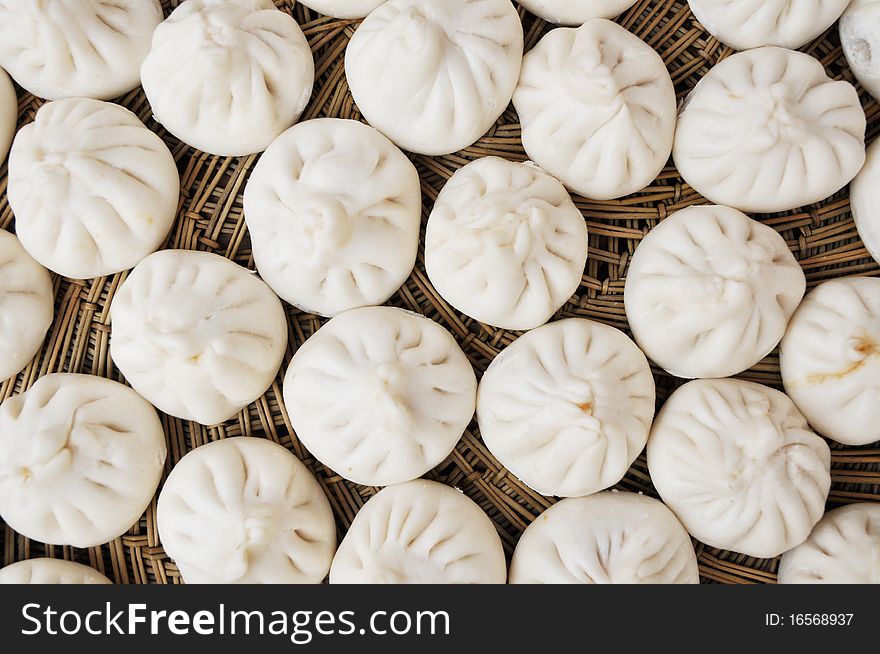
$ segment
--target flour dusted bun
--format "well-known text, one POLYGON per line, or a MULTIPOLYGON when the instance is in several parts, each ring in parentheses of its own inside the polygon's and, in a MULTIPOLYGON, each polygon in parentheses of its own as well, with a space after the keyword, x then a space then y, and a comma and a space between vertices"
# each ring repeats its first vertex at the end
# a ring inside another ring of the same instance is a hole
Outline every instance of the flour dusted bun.
POLYGON ((622 13, 635 4, 636 0, 517 0, 519 4, 532 13, 543 19, 556 24, 574 26, 580 25, 592 18, 612 18, 622 13))
POLYGON ((777 579, 782 584, 803 584, 826 583, 849 584, 880 584, 880 503, 856 503, 827 512, 815 527, 807 540, 782 556, 777 579))
POLYGON ((484 442, 500 462, 530 487, 545 495, 582 496, 607 488, 619 481, 645 446, 654 414, 655 386, 648 363, 644 355, 628 337, 617 329, 588 320, 575 318, 555 322, 538 328, 522 336, 498 355, 483 376, 479 389, 477 408, 478 421, 484 442))
POLYGON ((371 13, 355 32, 347 48, 345 62, 347 79, 357 106, 368 121, 403 149, 427 155, 444 155, 471 145, 487 132, 507 107, 519 76, 523 50, 523 29, 518 15, 510 0, 389 0, 371 13))
POLYGON ((510 584, 698 584, 699 578, 696 555, 688 534, 670 510, 657 500, 630 492, 607 491, 587 497, 564 499, 545 511, 526 529, 517 545, 511 564, 510 584))
POLYGON ((283 133, 266 151, 252 173, 244 194, 244 209, 257 268, 263 278, 280 297, 305 311, 330 316, 359 306, 383 304, 403 284, 412 271, 417 255, 421 217, 421 197, 418 173, 408 158, 381 133, 357 121, 330 119, 309 120, 283 133))
POLYGON ((161 245, 169 231, 177 211, 179 192, 179 177, 175 162, 167 146, 132 113, 119 105, 90 99, 73 98, 47 103, 38 110, 35 121, 19 130, 9 155, 8 190, 9 203, 16 218, 16 231, 25 249, 44 266, 65 277, 81 279, 105 276, 131 268, 161 245))
POLYGON ((591 19, 578 29, 564 28, 552 30, 525 56, 521 75, 513 100, 522 124, 522 140, 527 154, 546 171, 561 179, 568 188, 583 196, 599 200, 617 198, 640 190, 653 181, 666 164, 672 147, 676 116, 675 92, 670 77, 660 56, 648 45, 622 27, 605 19, 591 19))
POLYGON ((0 63, 21 86, 34 95, 51 100, 70 97, 88 97, 105 100, 119 96, 138 86, 140 65, 149 50, 152 33, 164 16, 157 0, 0 0, 0 63))
POLYGON ((156 491, 166 456, 166 445, 161 423, 155 410, 133 390, 115 381, 87 375, 57 373, 43 376, 27 391, 0 404, 0 516, 16 532, 36 541, 84 548, 99 545, 122 535, 140 518, 156 491))
POLYGON ((170 132, 189 145, 215 155, 245 155, 263 151, 276 136, 296 122, 311 96, 315 73, 313 56, 302 30, 289 14, 277 10, 272 0, 186 0, 156 29, 151 49, 141 68, 142 83, 156 119, 170 132))
POLYGON ((814 428, 825 436, 848 445, 864 445, 880 441, 880 279, 853 277, 826 281, 809 293, 791 320, 780 348, 780 366, 786 391, 814 428))
POLYGON ((492 522, 479 506, 458 490, 436 482, 419 479, 385 488, 369 500, 356 515, 334 559, 330 572, 330 584, 503 584, 506 580, 506 563, 501 541, 492 522))
POLYGON ((4 230, 0 230, 0 382, 15 375, 26 366, 37 353, 53 320, 54 310, 54 295, 52 281, 49 272, 28 255, 14 235, 4 230))
POLYGON ((850 200, 852 215, 860 237, 867 250, 876 261, 880 262, 880 141, 875 141, 868 147, 865 165, 850 185, 850 200))
POLYGON ((648 466, 653 483, 663 500, 676 514, 690 534, 706 544, 760 558, 772 558, 803 542, 821 517, 830 487, 830 450, 825 441, 810 430, 805 419, 785 394, 765 386, 735 379, 690 381, 672 394, 656 418, 647 446, 648 466))
POLYGON ((775 47, 762 47, 733 55, 714 66, 700 81, 688 97, 679 118, 673 153, 676 166, 688 184, 710 201, 754 212, 778 212, 800 207, 825 199, 846 185, 859 171, 865 159, 864 141, 866 121, 856 90, 850 83, 829 78, 820 62, 807 54, 775 47))
POLYGON ((686 378, 721 377, 731 376, 749 368, 769 354, 782 338, 788 321, 804 294, 806 285, 804 274, 782 237, 774 230, 729 207, 704 205, 684 209, 669 216, 648 233, 636 250, 628 270, 625 291, 625 309, 635 340, 650 358, 673 375, 686 378))
POLYGON ((762 46, 778 46, 794 49, 799 48, 820 35, 834 23, 846 8, 850 0, 688 0, 691 10, 699 22, 714 36, 725 44, 737 50, 745 50, 762 46))
POLYGON ((286 407, 297 436, 316 458, 342 476, 359 484, 382 486, 415 479, 445 460, 475 413, 476 379, 469 362, 449 332, 425 316, 390 307, 367 307, 344 312, 328 322, 298 349, 285 376, 283 392, 286 407))
POLYGON ((5 159, 14 135, 17 120, 18 108, 18 103, 16 94, 11 81, 7 74, 0 68, 0 164, 5 159))
POLYGON ((40 584, 44 585, 71 584, 113 584, 111 580, 94 569, 84 565, 70 561, 47 558, 37 558, 17 562, 4 567, 0 571, 0 585, 7 584, 40 584))
POLYGON ((427 272, 432 283, 444 299, 462 312, 482 322, 506 329, 525 330, 542 325, 569 300, 579 287, 587 257, 587 228, 583 217, 560 182, 532 165, 509 162, 496 157, 486 157, 470 163, 456 171, 439 194, 427 224, 425 252, 427 272))
POLYGON ((237 437, 214 442, 199 447, 185 455, 172 471, 164 485, 158 503, 158 530, 165 550, 176 563, 186 583, 259 583, 288 584, 321 583, 329 569, 336 543, 336 528, 330 505, 315 477, 293 454, 278 444, 257 437, 237 437))
POLYGON ((843 51, 852 72, 864 88, 874 97, 880 96, 880 45, 880 0, 852 0, 839 20, 839 33, 843 51))
POLYGON ((387 0, 299 0, 301 4, 327 16, 345 19, 352 19, 363 18, 387 0))
POLYGON ((111 306, 112 333, 110 347, 112 359, 131 385, 158 408, 169 415, 210 425, 225 421, 261 396, 271 384, 281 364, 287 341, 287 324, 282 304, 267 285, 247 270, 216 254, 181 250, 168 250, 153 254, 136 267, 115 294, 111 306))

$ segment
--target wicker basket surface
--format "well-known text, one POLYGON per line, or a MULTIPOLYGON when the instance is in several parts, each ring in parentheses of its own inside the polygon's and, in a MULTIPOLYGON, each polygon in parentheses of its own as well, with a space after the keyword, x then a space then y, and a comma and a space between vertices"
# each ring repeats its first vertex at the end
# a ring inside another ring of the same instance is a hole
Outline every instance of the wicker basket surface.
MULTIPOLYGON (((589 261, 579 290, 557 317, 587 317, 627 330, 622 297, 628 260, 645 233, 672 211, 706 201, 684 183, 671 164, 645 191, 618 201, 598 202, 575 198, 590 228, 589 261)), ((119 100, 165 139, 178 163, 182 181, 179 214, 165 247, 214 251, 253 270, 254 266, 242 212, 242 189, 258 157, 221 158, 193 150, 166 133, 153 119, 143 93, 137 89, 119 100)), ((291 341, 281 371, 268 392, 234 419, 213 428, 162 416, 170 450, 165 473, 188 451, 210 441, 240 435, 266 437, 290 449, 313 470, 331 501, 341 537, 358 509, 377 489, 351 484, 314 460, 296 439, 280 398, 283 374, 294 350, 322 324, 322 319, 288 308, 291 341)), ((53 372, 79 372, 123 380, 109 356, 109 302, 124 278, 125 274, 78 282, 54 276, 57 316, 40 354, 16 377, 0 384, 0 401, 30 387, 38 377, 53 372)), ((792 212, 757 217, 781 233, 804 268, 810 286, 831 278, 857 274, 877 275, 880 270, 858 239, 845 190, 823 202, 792 212)), ((493 518, 509 555, 526 526, 555 500, 535 494, 500 466, 483 444, 473 422, 452 454, 428 476, 461 489, 493 518)), ((0 522, 0 566, 38 555, 74 560, 91 565, 119 583, 181 583, 177 568, 164 552, 156 528, 155 498, 140 521, 125 535, 105 545, 85 550, 46 545, 28 540, 0 522)), ((694 18, 684 0, 640 0, 617 20, 660 52, 669 69, 679 98, 683 98, 713 65, 733 52, 708 35, 694 18)), ((289 0, 276 0, 280 9, 292 13, 305 32, 315 55, 317 84, 303 120, 324 116, 361 119, 345 83, 344 50, 358 23, 324 17, 289 0)), ((481 325, 450 308, 430 286, 421 251, 414 273, 389 303, 420 312, 446 326, 455 336, 479 374, 518 334, 481 325)), ((444 157, 412 156, 420 174, 424 199, 423 224, 440 189, 454 171, 469 161, 489 154, 524 161, 517 116, 511 107, 485 137, 464 151, 444 157)), ((832 445, 833 484, 828 507, 856 501, 880 501, 880 444, 859 448, 832 445)), ((702 581, 729 583, 774 582, 778 560, 761 560, 696 544, 702 581)), ((818 58, 833 77, 854 82, 840 48, 835 26, 802 49, 818 58)), ((643 454, 617 487, 655 496, 643 454)), ((740 377, 781 387, 776 351, 740 377)), ((528 49, 552 27, 521 10, 528 49)), ((5 196, 6 165, 0 166, 0 228, 12 230, 15 222, 5 196)), ((43 101, 19 90, 19 125, 30 122, 43 101)), ((880 126, 880 106, 862 92, 871 140, 880 126)), ((659 404, 682 382, 655 368, 659 404)), ((163 0, 166 15, 183 0, 163 0)))

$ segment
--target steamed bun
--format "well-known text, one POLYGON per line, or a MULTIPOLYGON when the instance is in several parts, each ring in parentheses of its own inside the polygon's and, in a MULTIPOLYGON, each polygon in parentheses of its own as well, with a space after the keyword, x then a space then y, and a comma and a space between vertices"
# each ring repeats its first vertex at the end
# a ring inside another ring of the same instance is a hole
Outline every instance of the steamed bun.
POLYGON ((104 100, 119 96, 137 87, 140 80, 140 66, 148 52, 153 31, 162 20, 163 14, 158 0, 0 0, 0 63, 21 86, 34 95, 50 100, 73 97, 87 97, 104 100))
POLYGON ((855 88, 847 82, 829 79, 820 62, 809 55, 776 47, 762 47, 736 54, 715 65, 700 81, 685 101, 676 132, 673 155, 677 168, 687 183, 712 202, 760 213, 785 211, 823 200, 842 188, 858 173, 865 159, 864 143, 866 120, 855 88))
POLYGON ((588 320, 573 318, 542 326, 522 336, 498 355, 483 376, 478 392, 477 415, 483 441, 499 461, 526 484, 544 495, 583 496, 610 487, 621 479, 645 446, 653 419, 655 403, 655 386, 646 357, 625 334, 614 328, 588 320))
POLYGON ((686 378, 731 376, 749 368, 769 354, 782 338, 788 321, 804 294, 806 283, 804 274, 782 237, 774 230, 729 207, 705 205, 686 208, 670 215, 649 232, 635 251, 628 270, 624 296, 626 312, 635 340, 651 359, 672 374, 686 378))
POLYGON ((850 202, 853 218, 860 237, 869 253, 876 261, 880 262, 880 140, 876 140, 868 147, 866 160, 865 164, 853 181, 850 187, 850 202))
POLYGON ((256 265, 262 277, 280 297, 305 311, 330 316, 355 307, 383 304, 407 280, 416 260, 421 220, 421 194, 418 173, 408 158, 382 134, 360 122, 327 118, 307 121, 288 130, 270 146, 253 171, 244 194, 244 210, 256 265))
POLYGON ((336 543, 336 528, 330 504, 312 473, 290 452, 276 443, 258 437, 236 437, 217 441, 198 447, 185 455, 173 469, 164 485, 158 501, 157 518, 159 534, 166 552, 174 559, 186 583, 291 584, 321 583, 329 569, 336 543))
POLYGON ((530 12, 543 19, 556 24, 574 26, 580 25, 592 18, 612 18, 622 13, 635 4, 636 0, 517 0, 518 3, 530 12))
POLYGON ((363 18, 387 0, 299 0, 301 4, 327 16, 345 19, 354 19, 363 18))
POLYGON ((163 429, 156 411, 133 390, 115 381, 89 375, 55 373, 43 376, 26 392, 9 398, 0 405, 0 516, 12 529, 26 537, 40 542, 85 548, 99 545, 122 535, 140 518, 156 491, 166 458, 166 447, 163 429))
POLYGON ((523 50, 523 29, 518 15, 510 0, 389 0, 371 13, 355 32, 347 48, 345 62, 347 80, 356 104, 368 122, 405 150, 428 155, 445 155, 471 145, 487 132, 507 107, 519 76, 523 50))
POLYGON ((528 156, 549 173, 557 177, 571 190, 586 197, 599 200, 616 198, 639 191, 655 179, 669 159, 676 123, 676 99, 672 81, 660 56, 639 38, 613 22, 603 19, 590 19, 577 29, 561 28, 550 31, 524 58, 522 73, 513 98, 522 126, 522 141, 528 156))
POLYGON ((842 49, 850 68, 858 81, 875 98, 880 96, 880 44, 880 0, 851 0, 839 21, 839 32, 842 49))
POLYGON ((698 584, 699 576, 696 556, 688 534, 670 510, 657 500, 630 492, 607 491, 587 497, 564 499, 545 511, 524 532, 513 555, 510 573, 511 584, 698 584))
POLYGON ((850 277, 824 282, 808 294, 792 318, 780 348, 780 367, 786 391, 814 428, 824 436, 849 445, 864 445, 880 441, 880 278, 850 277))
POLYGON ((53 319, 54 311, 54 294, 52 280, 47 270, 41 266, 24 250, 16 237, 5 230, 0 230, 0 382, 14 376, 26 366, 38 352, 53 319))
POLYGON ((779 584, 809 584, 822 583, 845 584, 880 584, 880 504, 864 502, 849 505, 828 511, 815 527, 806 541, 783 555, 780 561, 778 578, 779 584))
POLYGON ((18 103, 15 91, 9 76, 0 68, 0 164, 5 159, 14 135, 16 126, 18 110, 18 103))
POLYGON ((656 418, 647 446, 649 472, 660 497, 675 513, 692 536, 711 546, 761 558, 772 558, 803 542, 822 515, 830 487, 830 450, 825 441, 810 430, 805 419, 786 395, 764 385, 732 379, 690 381, 672 394, 656 418))
POLYGON ((501 541, 492 522, 479 506, 458 490, 436 482, 419 479, 385 488, 373 497, 358 511, 333 561, 330 573, 330 584, 503 584, 506 580, 506 563, 501 541))
POLYGON ((506 329, 525 330, 544 324, 579 289, 588 251, 586 222, 560 182, 532 165, 509 162, 495 157, 486 157, 472 162, 457 170, 447 182, 436 200, 427 225, 425 249, 426 269, 431 282, 444 299, 459 310, 481 322, 506 329))
POLYGON ((477 381, 471 365, 451 334, 437 323, 421 315, 390 307, 367 307, 344 312, 327 322, 296 351, 285 376, 283 394, 290 421, 299 439, 316 458, 343 477, 362 485, 383 486, 415 479, 443 461, 451 453, 474 414, 477 381))
POLYGON ((157 121, 182 141, 200 150, 217 155, 245 155, 262 152, 274 138, 298 120, 311 95, 315 74, 313 55, 302 31, 290 14, 277 10, 272 0, 184 0, 155 31, 151 49, 141 68, 142 84, 157 121))
POLYGON ((65 277, 83 279, 110 275, 133 267, 162 244, 170 229, 177 211, 180 185, 176 164, 167 146, 132 113, 119 105, 90 99, 73 98, 47 103, 38 110, 34 122, 21 128, 15 139, 9 156, 8 199, 16 219, 16 231, 25 249, 44 266, 65 277))
POLYGON ((36 584, 47 585, 70 584, 112 584, 111 580, 94 569, 84 565, 70 561, 47 558, 37 558, 17 562, 6 566, 0 569, 0 584, 36 584))
POLYGON ((771 45, 794 49, 799 48, 820 35, 834 23, 847 7, 849 0, 687 0, 694 15, 708 32, 730 47, 741 50, 771 45))
POLYGON ((138 265, 117 290, 110 307, 112 326, 110 352, 113 360, 132 387, 162 411, 173 416, 207 425, 218 424, 232 417, 267 391, 279 370, 287 343, 287 322, 282 304, 268 286, 248 270, 216 254, 195 251, 167 250, 153 254, 138 265))

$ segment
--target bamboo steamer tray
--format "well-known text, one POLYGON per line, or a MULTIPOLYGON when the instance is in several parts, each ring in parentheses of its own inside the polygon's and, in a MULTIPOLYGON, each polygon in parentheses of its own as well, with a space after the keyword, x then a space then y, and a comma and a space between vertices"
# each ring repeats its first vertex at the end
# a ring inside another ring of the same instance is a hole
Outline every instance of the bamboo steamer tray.
MULTIPOLYGON (((615 201, 597 202, 575 197, 589 228, 589 258, 579 291, 555 316, 591 318, 628 331, 622 300, 628 261, 643 236, 671 212, 706 201, 684 183, 670 162, 656 181, 640 193, 615 201)), ((179 212, 164 247, 213 251, 253 270, 254 264, 242 211, 242 191, 258 157, 222 158, 193 150, 165 132, 154 120, 140 88, 117 100, 133 111, 166 141, 177 162, 182 179, 179 212)), ((191 449, 228 436, 268 437, 292 451, 314 472, 333 505, 340 539, 358 510, 378 489, 347 482, 315 460, 296 438, 281 399, 282 376, 295 349, 325 321, 287 306, 290 341, 283 366, 268 392, 230 421, 210 428, 162 415, 169 448, 165 474, 191 449)), ((68 280, 53 274, 57 315, 39 355, 16 377, 0 384, 0 401, 31 387, 39 377, 54 372, 79 372, 124 381, 109 356, 109 303, 127 273, 85 281, 68 280)), ((857 235, 845 190, 822 202, 787 213, 755 217, 780 232, 804 269, 810 287, 837 276, 880 274, 857 235)), ((525 527, 555 500, 533 492, 500 466, 481 441, 476 423, 472 423, 451 455, 427 476, 463 490, 493 519, 509 556, 525 527)), ((176 566, 164 551, 156 529, 156 499, 126 535, 99 547, 84 549, 46 545, 22 537, 0 521, 0 566, 38 555, 75 560, 94 567, 118 583, 183 583, 176 566)), ((641 0, 616 20, 658 51, 667 65, 680 101, 715 63, 734 52, 711 37, 693 17, 685 0, 641 0)), ((314 50, 317 82, 303 120, 320 117, 361 118, 349 92, 344 72, 344 50, 358 23, 324 17, 290 0, 275 0, 280 9, 295 16, 314 50)), ((404 287, 388 303, 428 315, 452 332, 480 376, 491 360, 520 334, 484 326, 450 308, 429 284, 421 249, 416 268, 404 287)), ((517 161, 526 160, 516 113, 510 107, 486 136, 464 151, 443 157, 411 156, 420 174, 424 202, 423 227, 437 194, 454 171, 475 158, 494 155, 517 161)), ((855 501, 880 501, 880 444, 858 448, 832 444, 832 486, 828 508, 855 501)), ((775 583, 778 559, 757 559, 695 543, 703 582, 775 583)), ((820 60, 832 77, 855 82, 843 56, 835 26, 802 49, 820 60)), ((642 454, 617 487, 657 497, 642 454)), ((739 377, 782 388, 776 351, 739 377)), ((553 27, 521 10, 527 50, 553 27)), ((14 219, 6 198, 6 164, 0 165, 0 228, 14 231, 14 219)), ((19 90, 19 126, 31 121, 43 101, 19 90)), ((880 106, 862 91, 870 141, 880 129, 880 106)), ((654 367, 659 404, 683 382, 654 367)), ((166 15, 183 0, 163 0, 166 15)))

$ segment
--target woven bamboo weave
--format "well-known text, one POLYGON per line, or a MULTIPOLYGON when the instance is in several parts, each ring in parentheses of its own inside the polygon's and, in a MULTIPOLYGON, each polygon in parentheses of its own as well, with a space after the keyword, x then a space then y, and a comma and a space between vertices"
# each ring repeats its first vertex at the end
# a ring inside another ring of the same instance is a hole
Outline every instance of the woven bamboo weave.
MULTIPOLYGON (((589 227, 589 258, 580 289, 556 317, 587 317, 627 330, 622 295, 628 262, 641 238, 670 212, 706 201, 684 183, 671 164, 645 191, 617 201, 597 202, 574 198, 589 227)), ((182 179, 179 213, 165 247, 213 251, 253 270, 254 265, 242 211, 242 192, 258 157, 222 158, 194 151, 166 133, 153 119, 144 94, 138 89, 118 100, 164 138, 176 159, 182 179)), ((294 350, 320 326, 323 320, 287 307, 291 340, 281 371, 268 392, 234 419, 213 428, 163 416, 169 451, 165 474, 189 450, 214 440, 240 435, 270 438, 291 450, 313 470, 333 505, 341 538, 358 509, 378 490, 349 483, 313 459, 296 438, 281 400, 282 377, 294 350)), ((16 377, 0 384, 0 401, 29 388, 41 376, 54 372, 81 372, 124 381, 109 356, 109 303, 126 274, 74 282, 54 275, 56 316, 40 354, 16 377)), ((878 275, 880 270, 859 240, 850 212, 846 190, 823 202, 797 211, 756 218, 780 231, 804 269, 810 286, 831 278, 857 274, 878 275)), ((497 463, 482 442, 473 422, 452 454, 428 476, 464 490, 494 520, 509 556, 524 528, 555 500, 531 491, 497 463)), ((175 565, 164 552, 156 527, 156 500, 126 535, 105 545, 84 550, 29 541, 0 522, 0 565, 41 555, 80 561, 103 572, 117 583, 183 583, 175 565)), ((680 100, 714 64, 733 52, 707 34, 682 0, 640 0, 617 21, 655 48, 666 62, 680 100)), ((318 81, 303 120, 319 117, 361 118, 349 92, 344 73, 344 50, 358 23, 324 17, 289 0, 277 0, 279 8, 292 14, 302 27, 314 52, 318 81)), ((450 329, 479 373, 519 334, 484 326, 456 312, 439 297, 428 281, 421 250, 415 271, 389 303, 423 313, 450 329)), ((412 156, 420 175, 424 200, 423 227, 436 196, 452 173, 470 160, 489 155, 525 161, 516 113, 510 108, 486 137, 462 152, 442 157, 412 156)), ((833 484, 828 507, 856 501, 880 501, 880 443, 860 448, 832 445, 833 484)), ((703 582, 774 583, 778 560, 756 559, 696 544, 703 582)), ((802 49, 819 59, 832 77, 855 82, 841 51, 835 27, 802 49)), ((642 455, 617 487, 656 496, 642 455)), ((781 387, 776 351, 740 377, 781 387)), ((528 49, 552 27, 521 10, 528 49)), ((0 228, 14 230, 14 219, 5 197, 6 165, 0 166, 0 228)), ((19 125, 31 122, 42 101, 19 90, 19 125)), ((862 91, 870 140, 878 133, 880 106, 862 91)), ((681 382, 655 368, 659 405, 681 382)), ((164 0, 166 15, 183 0, 164 0)))

